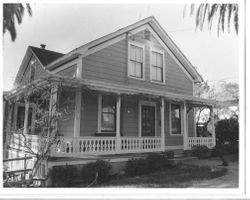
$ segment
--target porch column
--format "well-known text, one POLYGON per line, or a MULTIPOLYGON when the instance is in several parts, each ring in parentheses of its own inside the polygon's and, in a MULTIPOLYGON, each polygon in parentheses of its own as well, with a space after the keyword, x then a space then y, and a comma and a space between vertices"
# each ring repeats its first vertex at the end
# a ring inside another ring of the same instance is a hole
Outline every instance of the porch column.
POLYGON ((214 147, 216 144, 216 140, 215 129, 214 114, 213 106, 212 105, 210 109, 211 115, 211 119, 212 127, 212 131, 213 145, 214 147))
POLYGON ((28 122, 29 108, 29 100, 27 97, 25 100, 25 112, 24 123, 24 127, 23 134, 28 134, 28 122))
POLYGON ((75 111, 74 126, 74 137, 79 137, 80 135, 80 129, 81 113, 81 107, 82 97, 82 93, 81 88, 77 88, 76 90, 75 101, 75 111))
POLYGON ((188 141, 187 128, 187 108, 186 103, 184 100, 183 109, 183 144, 184 150, 186 150, 188 146, 187 141, 188 143, 187 139, 188 141))
POLYGON ((7 158, 9 157, 8 152, 9 154, 8 150, 9 146, 10 145, 13 138, 11 137, 13 136, 11 132, 12 124, 12 116, 14 105, 13 103, 6 103, 7 105, 7 113, 8 113, 7 115, 6 124, 5 137, 3 153, 3 158, 7 158))
POLYGON ((161 98, 161 147, 162 151, 165 151, 165 99, 163 98, 161 98))
MULTIPOLYGON (((49 114, 50 119, 53 116, 57 109, 58 93, 58 84, 52 84, 51 87, 50 101, 49 114)), ((58 123, 53 121, 52 120, 51 124, 48 125, 52 126, 55 125, 56 127, 57 130, 57 124, 52 124, 54 123, 58 123)), ((51 134, 50 130, 48 130, 48 136, 52 136, 49 134, 51 134)))
POLYGON ((121 149, 121 144, 120 129, 120 112, 121 102, 121 98, 120 94, 117 98, 116 107, 116 152, 119 153, 120 153, 121 149))

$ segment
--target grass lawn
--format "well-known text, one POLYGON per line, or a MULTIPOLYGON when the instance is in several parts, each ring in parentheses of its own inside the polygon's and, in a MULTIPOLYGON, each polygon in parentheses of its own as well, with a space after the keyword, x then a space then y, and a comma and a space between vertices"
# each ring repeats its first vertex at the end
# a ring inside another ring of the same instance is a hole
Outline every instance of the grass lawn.
POLYGON ((193 181, 206 180, 212 179, 218 177, 225 175, 227 173, 227 169, 223 168, 212 168, 205 166, 187 165, 183 164, 181 165, 177 165, 170 169, 167 169, 163 171, 132 177, 126 177, 124 176, 115 178, 110 181, 103 184, 96 185, 96 187, 155 187, 159 188, 163 187, 180 188, 187 187, 191 186, 193 181))

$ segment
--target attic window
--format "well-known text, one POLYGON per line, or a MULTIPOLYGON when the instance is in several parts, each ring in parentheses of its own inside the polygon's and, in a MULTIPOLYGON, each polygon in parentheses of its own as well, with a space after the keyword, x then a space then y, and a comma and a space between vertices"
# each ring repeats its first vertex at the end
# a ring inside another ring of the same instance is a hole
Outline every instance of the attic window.
POLYGON ((149 30, 145 30, 144 33, 144 39, 149 40, 150 40, 150 31, 149 30))
POLYGON ((34 59, 32 59, 30 63, 30 81, 31 83, 34 79, 35 74, 36 60, 34 59))

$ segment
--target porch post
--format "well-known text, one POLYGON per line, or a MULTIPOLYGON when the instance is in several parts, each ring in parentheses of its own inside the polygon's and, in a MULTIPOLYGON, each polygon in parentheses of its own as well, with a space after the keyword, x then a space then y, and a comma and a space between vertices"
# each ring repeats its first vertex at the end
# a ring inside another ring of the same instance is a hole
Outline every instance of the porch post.
POLYGON ((188 140, 187 131, 187 110, 186 103, 184 100, 183 109, 183 144, 184 150, 186 150, 188 146, 187 141, 188 143, 187 138, 188 140))
POLYGON ((9 158, 9 154, 8 147, 10 145, 13 138, 11 137, 13 136, 11 132, 12 122, 12 116, 14 105, 13 103, 6 103, 7 105, 7 111, 8 113, 6 121, 5 139, 4 143, 3 156, 3 158, 9 158))
MULTIPOLYGON (((49 110, 49 117, 51 118, 54 113, 55 113, 57 108, 58 94, 58 84, 52 84, 51 87, 50 105, 49 110)), ((50 136, 51 132, 50 134, 50 130, 48 130, 48 136, 50 136)), ((57 122, 53 122, 51 123, 55 123, 57 122)), ((56 126, 57 128, 57 123, 56 126)))
POLYGON ((29 108, 29 100, 27 97, 25 100, 25 112, 24 123, 24 127, 23 134, 28 134, 28 122, 29 108))
POLYGON ((213 111, 214 107, 212 105, 210 109, 211 115, 211 119, 212 127, 212 131, 213 145, 214 147, 216 144, 216 140, 215 129, 214 114, 214 109, 213 111))
POLYGON ((119 153, 120 153, 121 149, 121 144, 120 129, 120 112, 121 102, 121 98, 120 94, 117 98, 116 107, 116 152, 119 153))
POLYGON ((162 151, 165 151, 165 99, 163 98, 161 98, 161 147, 162 151))
POLYGON ((75 111, 74 126, 74 137, 79 137, 80 135, 80 129, 81 113, 81 109, 82 93, 81 88, 77 88, 76 90, 75 101, 75 111))

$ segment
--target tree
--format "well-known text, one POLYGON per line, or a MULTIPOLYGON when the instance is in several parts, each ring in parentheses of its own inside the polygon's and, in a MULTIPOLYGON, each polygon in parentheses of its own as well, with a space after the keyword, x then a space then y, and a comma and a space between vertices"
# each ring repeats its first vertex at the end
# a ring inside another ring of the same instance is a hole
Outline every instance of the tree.
MULTIPOLYGON (((64 120, 72 113, 68 112, 68 107, 72 105, 73 102, 69 102, 67 98, 60 98, 62 91, 62 86, 59 87, 58 84, 51 83, 46 86, 37 86, 33 83, 27 90, 27 91, 17 96, 16 99, 12 99, 12 101, 17 102, 22 102, 26 101, 31 105, 34 110, 35 115, 34 119, 34 132, 39 138, 36 148, 33 148, 27 133, 25 133, 25 126, 17 130, 15 135, 16 136, 12 135, 13 139, 9 139, 7 149, 12 150, 20 151, 28 156, 32 156, 34 158, 34 162, 33 167, 28 180, 21 182, 21 185, 27 186, 31 186, 36 178, 38 172, 42 164, 46 162, 50 155, 52 145, 57 145, 58 139, 57 137, 59 133, 58 127, 58 123, 62 120, 64 120), (63 102, 59 102, 59 99, 63 100, 63 102), (18 136, 18 138, 14 137, 18 136)), ((68 88, 63 91, 64 95, 71 96, 75 92, 72 92, 72 88, 68 88)), ((11 187, 16 185, 18 183, 6 179, 5 181, 6 185, 11 187)), ((28 125, 28 130, 32 130, 32 124, 28 125)), ((48 176, 42 181, 45 182, 48 176)))
MULTIPOLYGON (((6 32, 6 30, 10 33, 12 42, 13 40, 14 42, 17 36, 15 24, 16 19, 17 21, 17 23, 20 24, 22 23, 24 14, 25 8, 22 3, 16 4, 11 3, 11 4, 6 3, 4 4, 3 5, 3 34, 7 33, 6 32)), ((26 8, 29 15, 30 16, 32 16, 32 10, 29 4, 26 4, 26 8)))
MULTIPOLYGON (((190 16, 192 16, 195 12, 195 20, 196 28, 198 28, 203 31, 203 26, 206 20, 208 23, 208 29, 211 30, 214 21, 217 19, 217 35, 218 33, 218 36, 220 31, 224 32, 226 23, 227 21, 228 32, 230 32, 230 24, 233 19, 234 27, 237 35, 239 26, 238 21, 238 4, 200 4, 196 6, 196 4, 191 4, 190 9, 190 16)), ((185 16, 186 7, 188 6, 185 6, 184 10, 184 14, 185 16)))

